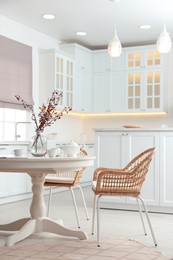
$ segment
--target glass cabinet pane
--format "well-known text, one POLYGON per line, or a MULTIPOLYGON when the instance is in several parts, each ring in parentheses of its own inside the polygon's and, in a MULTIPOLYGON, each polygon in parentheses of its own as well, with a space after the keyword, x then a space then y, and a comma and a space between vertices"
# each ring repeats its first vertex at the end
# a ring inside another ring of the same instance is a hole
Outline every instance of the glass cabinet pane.
POLYGON ((147 66, 159 66, 160 64, 160 53, 158 51, 154 51, 154 50, 152 51, 148 51, 147 54, 147 66))
POLYGON ((141 54, 137 52, 138 53, 129 53, 128 56, 128 60, 127 65, 128 63, 128 68, 139 67, 141 66, 141 54))
POLYGON ((147 73, 147 108, 150 109, 159 109, 160 107, 160 98, 161 100, 160 93, 160 72, 156 71, 152 72, 151 71, 147 73))
POLYGON ((140 109, 141 103, 141 74, 137 72, 133 72, 128 74, 128 109, 140 109))

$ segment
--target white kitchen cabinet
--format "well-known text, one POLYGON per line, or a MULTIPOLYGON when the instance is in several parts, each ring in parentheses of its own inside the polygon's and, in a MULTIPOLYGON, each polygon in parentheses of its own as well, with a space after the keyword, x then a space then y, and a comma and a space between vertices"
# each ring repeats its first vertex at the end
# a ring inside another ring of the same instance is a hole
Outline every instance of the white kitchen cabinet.
MULTIPOLYGON (((24 194, 31 192, 31 185, 30 176, 29 176, 25 173, 5 173, 1 172, 0 175, 0 204, 7 203, 20 199, 24 199, 20 197, 23 196, 25 196, 24 194)), ((26 146, 24 145, 20 146, 20 144, 17 146, 13 146, 7 145, 9 146, 4 146, 4 148, 5 149, 1 150, 1 156, 12 156, 12 150, 16 148, 27 148, 27 144, 26 146)), ((27 194, 26 196, 27 197, 28 198, 27 194)))
POLYGON ((75 111, 84 112, 92 112, 93 108, 93 100, 92 81, 92 76, 91 72, 85 70, 79 69, 75 69, 74 76, 74 103, 73 108, 75 111))
POLYGON ((93 51, 93 71, 96 72, 114 71, 119 71, 124 70, 124 51, 122 51, 122 54, 118 57, 110 57, 107 51, 108 50, 100 50, 96 51, 93 51))
MULTIPOLYGON (((92 166, 88 166, 85 170, 82 176, 81 181, 83 183, 87 183, 87 182, 91 183, 93 178, 94 169, 94 165, 92 166)), ((85 149, 88 153, 89 156, 95 156, 95 148, 94 144, 86 144, 84 148, 85 148, 85 149)))
POLYGON ((39 57, 39 87, 40 91, 39 94, 40 102, 44 104, 51 95, 52 91, 56 90, 62 92, 63 96, 59 103, 60 106, 65 107, 63 106, 68 106, 73 107, 73 61, 73 57, 69 56, 66 54, 59 51, 52 49, 54 50, 40 50, 39 57))
POLYGON ((126 108, 125 108, 127 112, 156 112, 163 111, 163 102, 164 98, 163 91, 164 78, 163 77, 164 71, 163 69, 164 65, 164 61, 163 56, 157 51, 155 46, 146 46, 148 47, 128 48, 125 51, 125 90, 126 108))
POLYGON ((173 132, 164 132, 160 133, 160 184, 161 182, 160 189, 160 202, 161 206, 168 207, 173 207, 173 187, 172 189, 173 183, 173 136, 173 132))
POLYGON ((26 193, 27 192, 31 191, 29 188, 28 181, 28 177, 26 173, 0 173, 0 200, 6 197, 14 196, 26 193))
MULTIPOLYGON (((129 161, 141 152, 146 149, 152 147, 156 147, 158 150, 159 144, 159 133, 155 132, 119 131, 96 131, 95 135, 96 147, 96 157, 95 168, 100 167, 106 167, 121 168, 125 166, 129 161)), ((148 205, 152 205, 155 206, 159 205, 159 153, 156 151, 144 184, 142 191, 142 197, 144 198, 148 205)), ((135 202, 131 199, 129 199, 114 197, 116 198, 103 199, 109 202, 122 203, 132 204, 135 202)))
POLYGON ((123 60, 124 62, 123 56, 124 58, 123 53, 120 57, 116 58, 110 58, 106 50, 104 50, 99 51, 95 51, 93 54, 93 69, 94 73, 93 75, 94 97, 94 103, 93 112, 107 112, 105 113, 114 112, 122 112, 124 109, 123 94, 124 96, 124 81, 123 60))
POLYGON ((123 109, 124 104, 123 97, 124 91, 123 93, 124 79, 124 73, 120 71, 116 71, 118 72, 113 72, 95 73, 94 76, 94 112, 122 112, 124 108, 123 109))
POLYGON ((92 106, 93 102, 92 97, 92 77, 93 73, 92 68, 92 54, 90 50, 84 47, 77 44, 63 44, 60 46, 61 50, 65 51, 74 56, 74 91, 73 96, 74 94, 73 110, 81 112, 92 112, 92 106))

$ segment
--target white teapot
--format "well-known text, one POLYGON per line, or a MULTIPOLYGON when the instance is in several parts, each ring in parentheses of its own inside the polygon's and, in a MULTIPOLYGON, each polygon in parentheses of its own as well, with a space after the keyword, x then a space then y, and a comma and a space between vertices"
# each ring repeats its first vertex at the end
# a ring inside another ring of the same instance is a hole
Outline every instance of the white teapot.
POLYGON ((80 146, 75 142, 72 140, 71 139, 70 143, 65 144, 61 145, 61 147, 67 156, 68 157, 76 157, 80 150, 80 146))

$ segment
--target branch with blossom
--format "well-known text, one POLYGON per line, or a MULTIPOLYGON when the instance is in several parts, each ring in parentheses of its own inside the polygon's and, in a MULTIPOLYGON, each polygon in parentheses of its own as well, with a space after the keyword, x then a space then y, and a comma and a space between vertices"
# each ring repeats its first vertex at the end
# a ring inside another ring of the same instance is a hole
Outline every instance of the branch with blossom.
POLYGON ((71 111, 73 109, 70 107, 63 107, 65 108, 61 111, 58 111, 57 108, 58 105, 60 100, 63 96, 63 94, 62 92, 54 91, 52 93, 51 99, 50 97, 47 101, 47 106, 44 104, 43 103, 41 107, 39 107, 40 111, 38 115, 38 120, 34 111, 34 107, 32 105, 28 105, 19 95, 15 95, 16 99, 22 104, 24 108, 28 108, 31 112, 31 118, 34 122, 36 126, 36 131, 41 132, 46 128, 44 127, 50 126, 53 124, 65 114, 63 113, 67 113, 71 111))

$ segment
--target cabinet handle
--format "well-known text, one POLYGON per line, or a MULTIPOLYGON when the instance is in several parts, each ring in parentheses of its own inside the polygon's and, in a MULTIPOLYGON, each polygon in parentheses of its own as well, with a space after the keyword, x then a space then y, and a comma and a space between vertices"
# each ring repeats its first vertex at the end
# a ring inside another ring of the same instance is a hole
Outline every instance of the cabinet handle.
POLYGON ((88 148, 94 148, 94 145, 88 145, 88 148))

